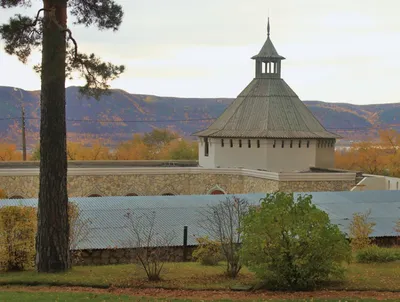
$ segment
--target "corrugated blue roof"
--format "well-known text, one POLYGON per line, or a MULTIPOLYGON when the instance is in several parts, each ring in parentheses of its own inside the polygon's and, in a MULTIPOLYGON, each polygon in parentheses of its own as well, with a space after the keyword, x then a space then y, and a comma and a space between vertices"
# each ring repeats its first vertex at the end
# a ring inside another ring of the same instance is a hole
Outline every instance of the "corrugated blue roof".
MULTIPOLYGON (((177 196, 139 196, 117 197, 69 198, 70 200, 76 202, 82 211, 82 219, 90 221, 88 233, 85 239, 78 243, 77 249, 103 249, 111 247, 132 247, 136 245, 127 213, 133 213, 135 219, 143 215, 155 215, 155 233, 174 235, 170 245, 183 245, 183 227, 188 225, 188 245, 196 245, 195 237, 204 236, 205 232, 198 224, 202 210, 209 204, 215 204, 224 199, 233 195, 181 195, 177 196)), ((342 231, 347 232, 353 213, 371 210, 371 218, 376 224, 373 236, 378 237, 396 235, 393 229, 394 224, 400 217, 400 191, 376 191, 350 192, 310 192, 317 207, 327 212, 331 219, 332 223, 338 224, 342 231)), ((37 199, 25 199, 23 200, 0 200, 0 206, 11 205, 24 205, 37 206, 37 199)), ((235 194, 236 197, 245 198, 252 204, 256 204, 265 196, 265 192, 256 194, 235 194)), ((160 240, 153 245, 163 244, 160 240)), ((148 230, 148 224, 141 225, 148 230)))

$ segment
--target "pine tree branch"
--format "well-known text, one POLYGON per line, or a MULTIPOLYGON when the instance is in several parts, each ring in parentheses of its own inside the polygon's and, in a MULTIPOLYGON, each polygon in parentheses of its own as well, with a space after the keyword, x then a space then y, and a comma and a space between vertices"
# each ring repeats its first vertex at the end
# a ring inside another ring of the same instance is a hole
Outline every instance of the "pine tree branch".
POLYGON ((74 55, 75 53, 74 58, 77 59, 78 57, 78 45, 75 39, 73 38, 72 33, 70 29, 69 29, 62 30, 68 34, 68 40, 71 40, 73 42, 74 46, 74 55))
POLYGON ((71 14, 77 18, 77 21, 73 24, 82 24, 86 26, 89 26, 95 23, 100 30, 105 29, 112 29, 113 31, 117 31, 122 21, 123 15, 122 7, 111 0, 69 0, 68 5, 71 9, 71 14))
POLYGON ((4 8, 8 8, 20 6, 27 7, 31 6, 31 1, 29 0, 0 0, 0 6, 4 8))
POLYGON ((1 37, 5 40, 5 50, 8 54, 13 55, 15 54, 21 62, 26 63, 26 62, 32 51, 32 49, 39 47, 41 44, 41 25, 39 31, 37 28, 38 22, 41 21, 40 13, 47 10, 43 8, 38 10, 35 19, 30 18, 19 14, 15 15, 15 17, 11 18, 8 24, 4 24, 0 26, 0 33, 1 37))
POLYGON ((37 25, 37 23, 40 19, 39 20, 40 14, 41 12, 50 11, 47 9, 42 8, 38 10, 35 20, 30 24, 26 25, 29 27, 33 27, 37 25))

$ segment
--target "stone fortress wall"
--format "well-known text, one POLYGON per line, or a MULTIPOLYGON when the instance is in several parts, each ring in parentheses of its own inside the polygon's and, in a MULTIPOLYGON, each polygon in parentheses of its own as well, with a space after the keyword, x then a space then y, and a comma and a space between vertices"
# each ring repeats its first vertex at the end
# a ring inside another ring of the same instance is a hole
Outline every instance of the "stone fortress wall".
MULTIPOLYGON (((99 165, 94 167, 68 168, 68 191, 70 197, 145 195, 149 196, 160 195, 192 195, 215 194, 239 194, 281 191, 290 192, 335 191, 350 191, 356 184, 356 173, 340 172, 334 173, 330 172, 290 173, 280 173, 243 169, 209 169, 197 167, 124 167, 108 164, 104 166, 99 165)), ((37 167, 23 168, 5 168, 0 166, 0 188, 4 190, 8 198, 37 198, 39 186, 39 171, 37 167)))

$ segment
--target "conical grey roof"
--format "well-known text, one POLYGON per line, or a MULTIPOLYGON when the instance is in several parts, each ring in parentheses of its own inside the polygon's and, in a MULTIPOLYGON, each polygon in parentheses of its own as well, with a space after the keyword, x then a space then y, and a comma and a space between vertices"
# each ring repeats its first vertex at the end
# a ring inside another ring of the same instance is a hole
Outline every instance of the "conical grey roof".
POLYGON ((265 60, 271 60, 273 61, 275 59, 282 60, 286 59, 284 57, 279 55, 274 46, 270 38, 270 24, 269 19, 268 17, 267 30, 267 39, 262 48, 258 54, 252 57, 252 59, 258 59, 262 61, 265 60))
POLYGON ((339 136, 326 130, 314 116, 304 103, 300 100, 293 90, 289 87, 283 79, 277 78, 255 78, 228 107, 207 129, 194 133, 194 135, 204 137, 217 137, 221 138, 228 137, 257 138, 339 138, 339 136))
POLYGON ((270 60, 273 59, 283 60, 285 59, 283 56, 279 55, 274 46, 269 36, 269 34, 267 38, 267 39, 263 46, 258 54, 252 57, 252 59, 270 60))

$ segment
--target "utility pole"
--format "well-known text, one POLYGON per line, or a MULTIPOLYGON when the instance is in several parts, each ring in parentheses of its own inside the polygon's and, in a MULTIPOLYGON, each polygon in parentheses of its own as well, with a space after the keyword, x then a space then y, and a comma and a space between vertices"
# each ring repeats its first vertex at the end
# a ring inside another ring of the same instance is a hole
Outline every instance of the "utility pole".
POLYGON ((25 111, 21 101, 21 110, 22 128, 22 141, 23 157, 23 161, 25 161, 27 160, 26 143, 26 139, 25 122, 25 111))
POLYGON ((17 90, 21 93, 20 94, 19 102, 21 110, 21 114, 22 136, 22 141, 23 157, 23 161, 26 161, 27 157, 26 146, 26 129, 25 112, 23 102, 23 96, 21 90, 17 88, 14 88, 14 91, 18 91, 17 90))

